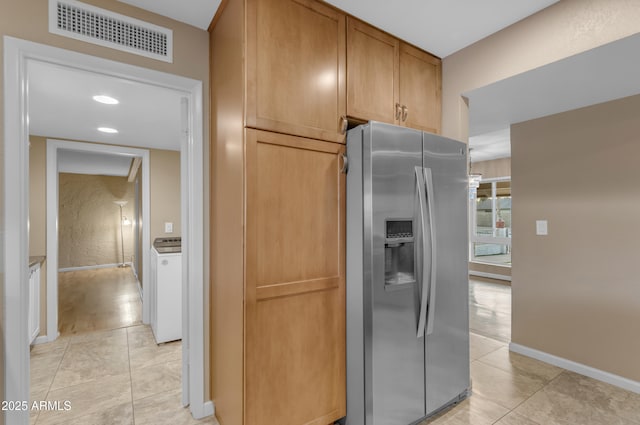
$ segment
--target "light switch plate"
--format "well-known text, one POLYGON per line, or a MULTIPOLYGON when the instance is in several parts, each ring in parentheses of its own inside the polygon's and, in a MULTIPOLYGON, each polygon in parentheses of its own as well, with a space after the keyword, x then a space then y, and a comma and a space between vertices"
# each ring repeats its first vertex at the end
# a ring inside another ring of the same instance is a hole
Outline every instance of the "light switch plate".
POLYGON ((165 222, 165 233, 173 233, 173 223, 171 222, 165 222))
POLYGON ((548 224, 547 220, 537 220, 536 223, 536 235, 548 235, 548 224))

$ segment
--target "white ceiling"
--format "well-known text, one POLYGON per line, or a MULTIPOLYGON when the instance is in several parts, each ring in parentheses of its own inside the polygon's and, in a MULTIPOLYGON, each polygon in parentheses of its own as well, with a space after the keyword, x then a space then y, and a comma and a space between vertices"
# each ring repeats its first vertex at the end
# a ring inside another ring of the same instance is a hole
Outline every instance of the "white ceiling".
POLYGON ((503 129, 475 136, 469 138, 469 146, 472 149, 469 154, 469 158, 471 162, 477 162, 501 158, 510 157, 510 128, 508 127, 503 129))
POLYGON ((222 0, 183 0, 179 1, 173 0, 117 0, 123 3, 129 4, 173 19, 196 27, 204 30, 208 29, 213 17, 222 0))
MULTIPOLYGON (((529 0, 525 1, 503 0, 398 0, 394 1, 382 0, 326 0, 327 2, 396 36, 440 57, 445 57, 483 38, 559 1, 557 0, 529 0)), ((220 4, 219 0, 118 0, 206 30, 220 4)))
MULTIPOLYGON (((37 62, 29 63, 30 133, 43 136, 140 147, 179 150, 180 93, 139 83, 37 62), (98 104, 90 98, 96 94, 109 94, 122 102, 114 106, 98 104), (116 136, 97 132, 97 126, 115 126, 120 131, 116 136)), ((470 144, 473 148, 473 161, 510 156, 509 128, 510 124, 635 94, 640 92, 640 39, 638 35, 495 83, 466 93, 470 100, 470 144)), ((419 46, 443 57, 538 10, 556 2, 555 0, 516 1, 508 0, 459 0, 455 2, 444 0, 400 0, 396 2, 377 0, 327 0, 336 6, 419 46)), ((218 0, 186 0, 179 2, 168 0, 120 0, 206 29, 219 4, 218 0)))
POLYGON ((329 3, 347 12, 431 53, 443 58, 486 37, 524 18, 557 2, 559 0, 529 0, 525 1, 503 0, 398 0, 394 1, 382 0, 325 0, 329 3))
MULTIPOLYGON (((385 0, 326 0, 327 2, 396 36, 438 56, 443 58, 473 43, 557 2, 559 0, 532 0, 524 1, 502 0, 485 0, 481 2, 474 0, 400 0, 392 2, 385 0)), ((171 0, 118 0, 126 3, 151 11, 206 30, 220 4, 220 0, 185 0, 178 2, 171 0)), ((478 160, 510 156, 510 144, 503 131, 499 137, 488 136, 481 139, 474 138, 469 142, 478 147, 476 154, 478 160)))
POLYGON ((84 152, 62 149, 58 151, 58 172, 64 173, 116 176, 124 177, 128 176, 133 158, 130 156, 126 156, 98 153, 84 152))
POLYGON ((139 147, 173 150, 180 150, 180 92, 129 80, 111 77, 96 73, 82 71, 38 61, 30 61, 28 68, 29 100, 29 119, 30 133, 37 136, 139 147), (116 105, 107 105, 96 102, 91 97, 102 94, 112 96, 121 102, 116 105), (118 134, 108 134, 97 131, 97 127, 110 127, 118 129, 118 134))

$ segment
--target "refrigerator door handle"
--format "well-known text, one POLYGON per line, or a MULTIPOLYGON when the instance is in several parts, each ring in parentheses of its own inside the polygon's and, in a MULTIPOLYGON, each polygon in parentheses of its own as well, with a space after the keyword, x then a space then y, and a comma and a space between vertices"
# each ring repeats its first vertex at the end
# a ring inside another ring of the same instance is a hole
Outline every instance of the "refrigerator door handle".
POLYGON ((430 168, 424 168, 424 176, 426 185, 430 235, 431 247, 431 272, 429 288, 429 296, 427 309, 428 313, 426 324, 426 334, 429 335, 433 333, 436 296, 437 270, 436 254, 437 254, 435 231, 433 200, 434 193, 432 172, 430 168))
POLYGON ((426 186, 424 177, 422 167, 416 166, 415 169, 416 185, 416 189, 419 206, 420 237, 422 245, 421 266, 421 298, 417 334, 417 338, 423 337, 425 333, 425 327, 427 308, 427 291, 426 282, 427 278, 425 273, 426 265, 428 260, 426 246, 427 237, 426 230, 426 209, 425 190, 426 186))

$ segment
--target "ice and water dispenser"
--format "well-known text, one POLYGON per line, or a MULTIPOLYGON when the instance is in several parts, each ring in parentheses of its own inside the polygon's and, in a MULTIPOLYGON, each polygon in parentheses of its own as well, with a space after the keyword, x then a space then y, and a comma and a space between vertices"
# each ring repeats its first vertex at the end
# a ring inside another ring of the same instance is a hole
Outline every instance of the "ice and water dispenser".
POLYGON ((416 281, 416 277, 414 263, 415 262, 413 222, 410 218, 406 220, 386 220, 386 227, 385 250, 385 290, 390 291, 402 289, 414 284, 416 281))

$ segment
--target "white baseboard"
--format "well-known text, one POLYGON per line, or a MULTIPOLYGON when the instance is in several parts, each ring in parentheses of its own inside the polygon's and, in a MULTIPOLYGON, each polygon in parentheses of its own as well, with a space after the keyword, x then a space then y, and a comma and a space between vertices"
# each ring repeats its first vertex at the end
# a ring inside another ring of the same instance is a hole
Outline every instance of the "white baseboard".
MULTIPOLYGON (((86 270, 105 268, 111 268, 120 266, 122 263, 113 263, 111 264, 105 264, 97 265, 83 266, 63 268, 61 268, 57 271, 62 272, 86 270)), ((132 262, 123 263, 125 264, 127 266, 132 267, 132 262)))
POLYGON ((469 270, 469 275, 488 278, 499 280, 511 281, 512 280, 511 276, 502 275, 498 274, 482 272, 478 271, 469 270))
POLYGON ((206 417, 213 416, 215 412, 214 405, 212 401, 207 401, 202 404, 202 409, 195 409, 193 403, 191 406, 191 413, 194 419, 202 419, 206 417))
POLYGON ((36 337, 36 338, 33 343, 33 345, 36 345, 51 342, 51 341, 47 335, 43 335, 36 337))
POLYGON ((632 380, 582 364, 518 344, 511 342, 509 346, 510 351, 530 357, 565 369, 624 389, 636 393, 640 394, 640 382, 632 380))
POLYGON ((205 416, 213 416, 215 412, 215 408, 213 403, 212 401, 208 401, 204 403, 204 410, 205 416))

